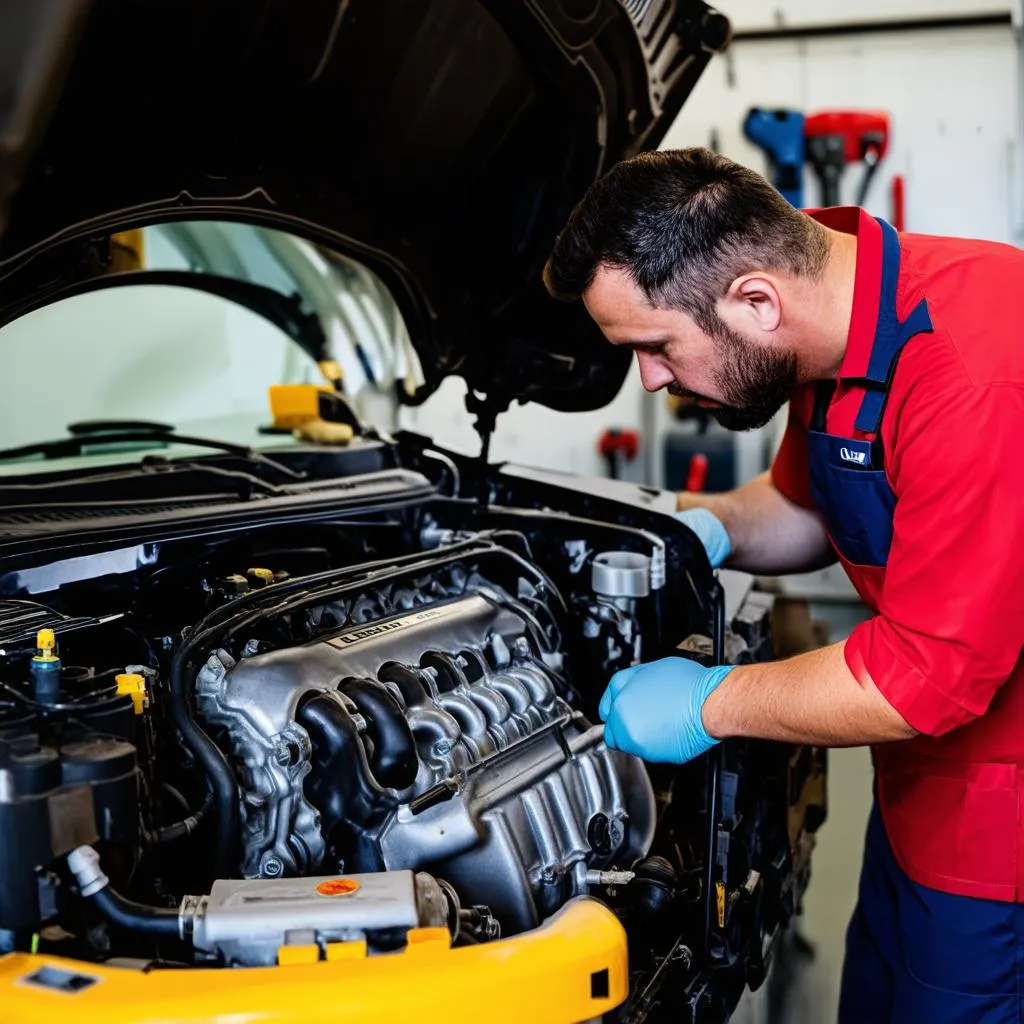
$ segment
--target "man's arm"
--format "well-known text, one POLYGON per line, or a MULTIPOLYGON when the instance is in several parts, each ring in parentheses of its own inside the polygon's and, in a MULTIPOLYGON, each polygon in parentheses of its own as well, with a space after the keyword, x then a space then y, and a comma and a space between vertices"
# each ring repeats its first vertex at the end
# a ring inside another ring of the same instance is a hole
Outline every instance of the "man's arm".
POLYGON ((835 747, 864 745, 906 739, 917 734, 877 689, 865 671, 860 681, 851 673, 844 655, 845 641, 784 661, 735 667, 709 695, 702 708, 703 726, 715 740, 734 737, 761 738, 799 744, 811 744, 835 747))
POLYGON ((1024 461, 1013 458, 1024 428, 1024 384, 933 383, 919 373, 913 403, 901 411, 901 446, 892 454, 893 487, 899 495, 893 522, 893 536, 877 615, 858 625, 844 643, 774 664, 706 668, 685 658, 670 657, 626 669, 613 676, 599 707, 609 745, 652 761, 681 763, 700 755, 723 736, 745 736, 839 746, 901 740, 917 733, 939 737, 984 715, 1002 686, 1019 671, 1024 632, 1024 500, 1024 461))
POLYGON ((773 483, 770 470, 735 490, 721 494, 679 493, 676 505, 679 511, 700 507, 706 508, 720 520, 728 533, 732 551, 725 565, 751 573, 770 574, 810 571, 831 564, 835 559, 824 525, 817 514, 788 500, 773 483))

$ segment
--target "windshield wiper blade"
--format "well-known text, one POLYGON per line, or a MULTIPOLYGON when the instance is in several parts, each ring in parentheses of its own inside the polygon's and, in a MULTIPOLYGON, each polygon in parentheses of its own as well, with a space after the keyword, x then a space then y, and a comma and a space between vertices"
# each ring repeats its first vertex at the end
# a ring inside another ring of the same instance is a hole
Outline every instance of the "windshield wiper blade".
POLYGON ((171 431, 148 429, 128 429, 84 433, 74 436, 49 441, 35 442, 22 446, 0 450, 0 462, 39 456, 49 460, 80 455, 86 448, 112 444, 146 442, 172 443, 212 449, 267 466, 293 479, 304 479, 306 475, 248 447, 219 440, 192 436, 171 431))

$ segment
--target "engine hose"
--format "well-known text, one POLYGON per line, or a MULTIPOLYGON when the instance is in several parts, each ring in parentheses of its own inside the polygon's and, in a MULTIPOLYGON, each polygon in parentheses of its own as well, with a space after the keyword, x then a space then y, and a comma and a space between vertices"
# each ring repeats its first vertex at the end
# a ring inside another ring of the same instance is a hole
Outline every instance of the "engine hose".
POLYGON ((92 901, 107 920, 121 928, 135 933, 176 938, 180 937, 179 924, 179 913, 177 909, 147 906, 124 898, 107 886, 92 895, 92 901))
POLYGON ((236 780, 224 755, 193 718, 189 710, 185 679, 185 670, 193 649, 193 644, 186 644, 179 652, 172 665, 170 690, 172 715, 186 745, 196 757, 205 773, 210 789, 211 802, 216 812, 216 831, 214 869, 216 878, 230 875, 230 866, 238 835, 238 789, 236 780))
POLYGON ((214 800, 212 792, 208 791, 201 805, 193 815, 171 825, 163 826, 151 831, 143 829, 142 836, 144 843, 152 846, 161 845, 175 841, 188 835, 195 831, 202 822, 213 806, 214 800))
POLYGON ((91 847, 86 845, 75 848, 67 856, 67 862, 83 897, 91 900, 108 921, 126 930, 142 934, 172 937, 180 937, 179 910, 175 909, 148 906, 131 901, 121 896, 110 887, 109 879, 102 870, 98 853, 91 847))

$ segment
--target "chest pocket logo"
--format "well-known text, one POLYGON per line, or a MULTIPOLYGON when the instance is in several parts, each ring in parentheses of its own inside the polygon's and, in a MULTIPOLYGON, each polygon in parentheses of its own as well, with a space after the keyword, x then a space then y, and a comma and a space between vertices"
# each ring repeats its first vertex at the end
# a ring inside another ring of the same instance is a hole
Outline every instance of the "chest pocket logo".
POLYGON ((853 450, 844 446, 840 448, 840 456, 844 461, 863 466, 867 464, 867 452, 863 451, 853 450))

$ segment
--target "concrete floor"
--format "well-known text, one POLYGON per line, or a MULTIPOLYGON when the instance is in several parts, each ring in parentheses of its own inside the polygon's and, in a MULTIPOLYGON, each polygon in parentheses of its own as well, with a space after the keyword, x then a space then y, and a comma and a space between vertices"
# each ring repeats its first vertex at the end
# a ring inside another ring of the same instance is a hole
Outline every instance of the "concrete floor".
POLYGON ((793 974, 781 1011, 774 1018, 779 1024, 823 1024, 836 1020, 846 928, 855 903, 865 829, 871 800, 871 765, 867 749, 829 751, 829 780, 830 818, 822 828, 813 862, 813 873, 799 931, 812 947, 812 955, 808 958, 793 950, 787 950, 786 965, 791 966, 793 974))

